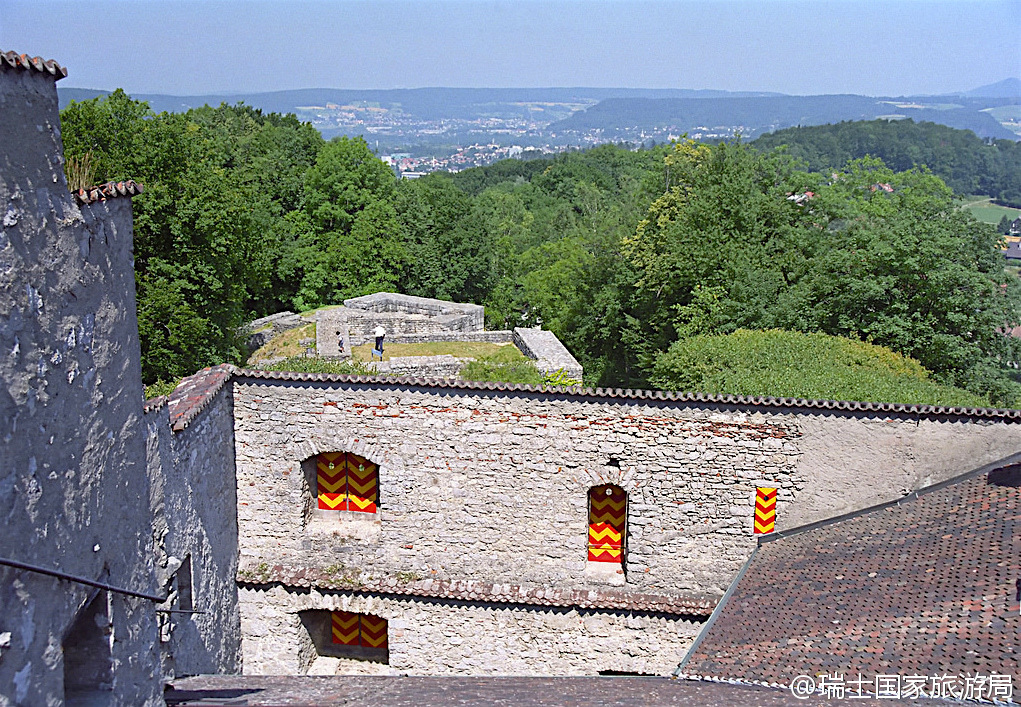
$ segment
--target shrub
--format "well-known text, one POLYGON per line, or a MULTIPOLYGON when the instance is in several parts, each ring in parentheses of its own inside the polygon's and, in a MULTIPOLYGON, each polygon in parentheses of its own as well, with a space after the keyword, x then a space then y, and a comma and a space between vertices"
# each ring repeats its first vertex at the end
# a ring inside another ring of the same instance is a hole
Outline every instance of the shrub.
POLYGON ((500 382, 539 385, 544 384, 544 377, 531 360, 504 361, 498 356, 484 357, 468 362, 461 370, 459 377, 464 380, 486 382, 500 382))
POLYGON ((932 380, 928 371, 917 361, 886 348, 850 339, 822 334, 808 334, 778 330, 762 331, 739 330, 731 334, 697 336, 675 342, 668 351, 657 357, 651 379, 654 384, 664 389, 723 394, 889 402, 977 407, 989 405, 989 399, 932 380))

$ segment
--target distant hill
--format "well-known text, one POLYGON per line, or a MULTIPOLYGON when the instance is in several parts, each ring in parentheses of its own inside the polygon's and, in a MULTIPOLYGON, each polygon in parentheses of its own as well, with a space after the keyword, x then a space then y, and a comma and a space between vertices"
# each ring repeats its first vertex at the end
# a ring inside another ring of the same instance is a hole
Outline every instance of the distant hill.
POLYGON ((985 141, 971 132, 929 122, 875 120, 864 122, 844 122, 827 125, 786 129, 759 137, 751 144, 765 150, 785 145, 792 156, 804 161, 812 171, 825 171, 840 167, 850 160, 870 155, 881 158, 891 168, 899 171, 926 165, 960 195, 979 194, 992 196, 1005 205, 1021 208, 1021 143, 1010 140, 985 141))
MULTIPOLYGON (((182 112, 207 105, 244 103, 265 112, 292 113, 311 123, 327 138, 337 135, 366 136, 377 150, 431 155, 455 153, 462 146, 477 144, 517 145, 546 151, 619 140, 637 143, 661 142, 685 133, 702 140, 727 139, 739 133, 747 138, 790 127, 890 118, 936 123, 970 131, 982 138, 1017 140, 1021 117, 1021 99, 1014 98, 1019 80, 1010 79, 958 95, 885 98, 850 95, 790 96, 776 93, 675 89, 573 88, 434 88, 381 90, 307 89, 271 92, 174 96, 155 94, 132 94, 134 99, 147 101, 154 111, 182 112)), ((60 106, 107 93, 92 89, 58 88, 60 106)))
MULTIPOLYGON (((431 88, 375 90, 322 89, 317 88, 260 93, 215 94, 186 96, 175 96, 159 94, 131 94, 134 99, 146 101, 154 111, 181 112, 206 105, 216 106, 241 102, 268 112, 291 113, 300 107, 333 104, 374 103, 387 108, 399 107, 405 112, 424 120, 451 118, 475 118, 485 114, 506 112, 506 104, 555 102, 568 103, 592 103, 608 98, 703 98, 759 96, 778 95, 765 93, 678 89, 554 88, 515 89, 511 88, 431 88)), ((84 100, 110 92, 91 89, 57 88, 61 109, 71 100, 84 100)))
POLYGON ((1015 78, 1009 78, 1002 81, 979 87, 963 93, 962 95, 970 97, 1007 98, 1021 100, 1021 79, 1015 78))
POLYGON ((869 120, 887 116, 934 122, 972 131, 982 137, 1018 140, 1018 136, 1006 128, 990 115, 973 106, 944 107, 944 97, 917 99, 884 99, 853 95, 816 96, 725 97, 721 98, 610 98, 549 126, 550 131, 569 131, 581 133, 598 129, 611 139, 632 139, 644 132, 670 127, 679 133, 720 126, 740 126, 743 135, 750 136, 789 127, 818 125, 850 120, 869 120))

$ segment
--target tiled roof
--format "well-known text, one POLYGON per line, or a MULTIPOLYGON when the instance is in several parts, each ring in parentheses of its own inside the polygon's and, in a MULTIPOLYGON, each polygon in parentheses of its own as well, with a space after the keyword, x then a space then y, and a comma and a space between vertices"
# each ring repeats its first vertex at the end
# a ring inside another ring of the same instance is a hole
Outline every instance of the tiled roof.
POLYGON ((940 484, 899 505, 890 505, 761 544, 680 669, 683 673, 785 683, 800 675, 835 674, 872 676, 886 674, 915 675, 1016 674, 1021 657, 1021 464, 978 471, 951 483, 940 484))
POLYGON ((55 76, 57 81, 67 76, 67 69, 52 60, 44 60, 40 57, 30 57, 26 54, 19 54, 13 51, 0 51, 0 69, 11 69, 35 71, 55 76))
POLYGON ((204 408, 208 406, 215 396, 231 379, 235 371, 234 367, 228 364, 222 364, 214 367, 206 368, 191 376, 184 378, 170 395, 168 402, 171 428, 176 432, 185 429, 204 408))
POLYGON ((143 413, 148 414, 159 411, 168 403, 168 396, 158 396, 153 398, 146 400, 143 407, 143 413))
POLYGON ((428 579, 409 582, 391 578, 370 582, 357 582, 347 575, 339 576, 315 567, 298 567, 277 565, 267 569, 241 570, 238 574, 238 582, 254 585, 279 584, 290 587, 312 587, 359 592, 486 602, 585 609, 612 609, 657 612, 691 616, 710 616, 717 601, 659 594, 650 594, 603 588, 596 590, 537 587, 465 580, 438 580, 428 579))
POLYGON ((558 394, 584 398, 603 398, 635 400, 656 400, 779 409, 807 409, 894 413, 931 417, 991 418, 1021 421, 1021 410, 954 407, 891 403, 821 400, 751 396, 717 395, 704 393, 598 388, 536 386, 495 382, 481 382, 419 377, 384 377, 269 371, 242 369, 237 372, 238 377, 258 380, 363 384, 375 386, 424 387, 488 391, 558 394))
POLYGON ((141 194, 143 190, 141 185, 131 180, 121 182, 108 182, 103 184, 82 189, 72 192, 79 203, 85 205, 108 199, 141 194))
POLYGON ((560 395, 589 399, 653 400, 774 409, 808 409, 909 414, 921 417, 993 418, 1008 421, 1021 421, 1021 410, 945 407, 939 406, 739 396, 659 391, 571 387, 552 387, 494 382, 477 382, 425 377, 361 376, 238 369, 227 363, 201 371, 184 379, 170 397, 171 424, 176 432, 185 429, 224 385, 236 378, 258 381, 368 385, 373 387, 426 388, 441 388, 471 391, 560 395))
MULTIPOLYGON (((595 707, 605 705, 620 707, 648 707, 652 705, 676 705, 706 707, 784 707, 792 705, 803 707, 832 707, 839 704, 831 700, 800 701, 785 690, 711 682, 675 680, 662 677, 604 676, 543 677, 529 676, 266 675, 202 675, 174 679, 163 696, 169 707, 211 707, 215 705, 242 704, 252 707, 315 706, 322 707, 418 707, 433 705, 539 707, 595 707)), ((882 704, 902 704, 895 699, 882 704)))

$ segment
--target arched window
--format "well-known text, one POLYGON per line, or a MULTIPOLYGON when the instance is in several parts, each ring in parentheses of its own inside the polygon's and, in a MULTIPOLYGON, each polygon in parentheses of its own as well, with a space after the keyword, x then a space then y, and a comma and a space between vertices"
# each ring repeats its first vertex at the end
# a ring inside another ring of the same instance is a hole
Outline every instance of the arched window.
POLYGON ((626 537, 627 498, 623 489, 614 485, 607 484, 594 487, 589 490, 588 561, 622 564, 626 537))
POLYGON ((318 508, 322 510, 352 511, 366 513, 376 513, 378 506, 378 466, 365 458, 347 451, 318 454, 316 465, 316 477, 318 508))

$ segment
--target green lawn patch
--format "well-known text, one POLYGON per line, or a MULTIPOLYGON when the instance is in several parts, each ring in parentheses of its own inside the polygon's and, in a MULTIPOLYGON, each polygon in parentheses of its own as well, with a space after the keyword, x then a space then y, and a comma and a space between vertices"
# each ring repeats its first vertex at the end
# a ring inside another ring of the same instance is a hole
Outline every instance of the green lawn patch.
MULTIPOLYGON (((388 360, 392 357, 405 357, 451 355, 460 358, 468 358, 475 359, 484 358, 506 363, 527 360, 518 348, 512 344, 500 344, 485 342, 433 342, 411 343, 388 343, 384 342, 384 360, 388 360)), ((366 343, 352 348, 352 356, 355 361, 370 361, 373 343, 366 343)))
POLYGON ((1021 216, 1021 210, 998 205, 991 203, 991 198, 984 196, 970 196, 962 199, 962 207, 970 212, 979 221, 995 225, 999 223, 1003 216, 1006 215, 1012 220, 1021 216))
POLYGON ((303 339, 315 339, 316 333, 316 326, 314 322, 303 326, 288 330, 278 335, 261 347, 250 356, 246 365, 252 366, 262 361, 283 356, 288 357, 299 356, 303 351, 299 341, 303 339))

